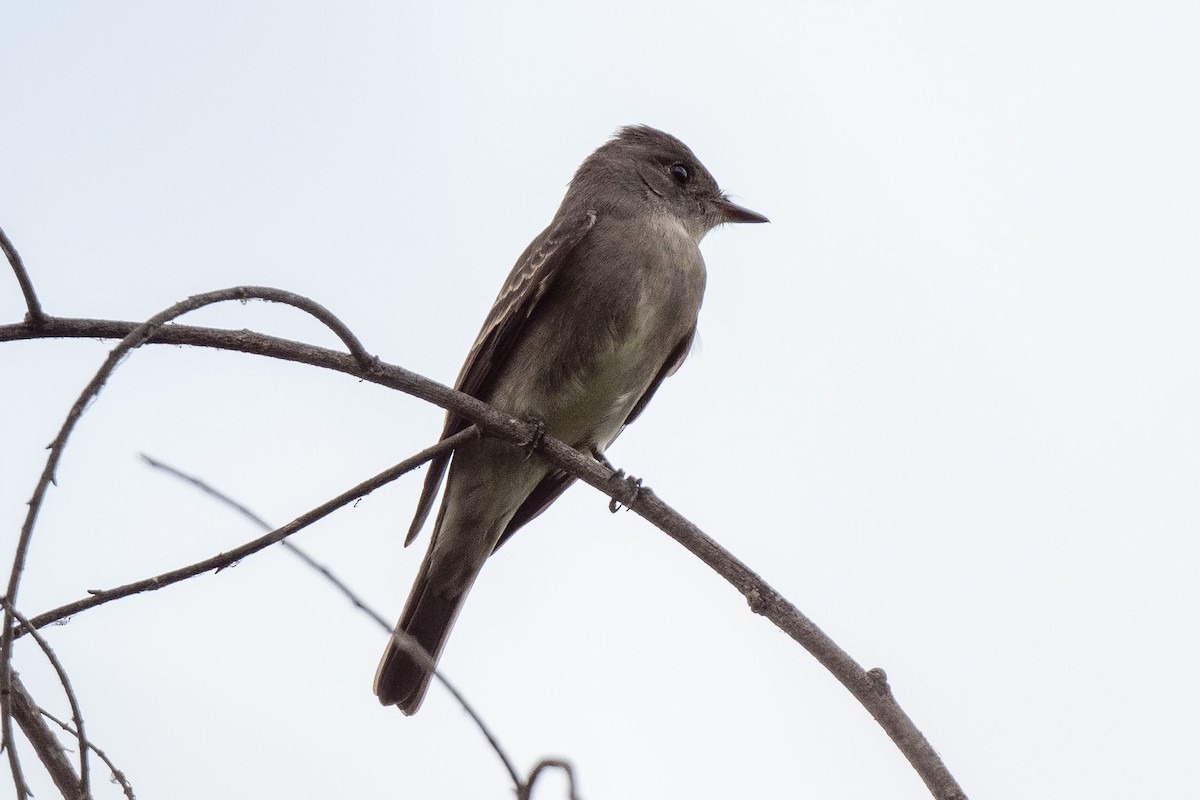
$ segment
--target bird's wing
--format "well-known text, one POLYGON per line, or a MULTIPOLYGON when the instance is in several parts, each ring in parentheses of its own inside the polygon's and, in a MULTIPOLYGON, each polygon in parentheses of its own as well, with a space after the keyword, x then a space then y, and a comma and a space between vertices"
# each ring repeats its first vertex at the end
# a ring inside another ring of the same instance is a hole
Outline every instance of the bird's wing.
POLYGON ((546 510, 577 478, 561 470, 554 469, 539 483, 518 508, 498 540, 493 551, 501 546, 520 528, 546 510))
POLYGON ((666 359, 656 376, 633 407, 624 424, 623 428, 632 423, 642 412, 664 380, 675 373, 683 363, 690 351, 695 338, 696 330, 694 325, 691 330, 678 342, 666 359))
MULTIPOLYGON (((542 513, 551 504, 575 481, 575 477, 563 471, 554 469, 542 480, 518 508, 503 532, 496 545, 496 550, 521 527, 542 513)), ((695 337, 694 327, 674 347, 655 377, 634 406, 623 425, 622 430, 639 416, 665 378, 675 373, 688 355, 695 337)))
MULTIPOLYGON (((593 209, 563 216, 532 241, 515 264, 491 309, 456 381, 455 388, 474 397, 485 397, 490 393, 493 381, 521 336, 530 318, 571 252, 596 223, 597 214, 593 209)), ((413 520, 406 538, 406 546, 414 540, 427 519, 451 456, 447 454, 431 460, 413 520)), ((443 439, 465 428, 469 422, 448 412, 441 438, 443 439)))

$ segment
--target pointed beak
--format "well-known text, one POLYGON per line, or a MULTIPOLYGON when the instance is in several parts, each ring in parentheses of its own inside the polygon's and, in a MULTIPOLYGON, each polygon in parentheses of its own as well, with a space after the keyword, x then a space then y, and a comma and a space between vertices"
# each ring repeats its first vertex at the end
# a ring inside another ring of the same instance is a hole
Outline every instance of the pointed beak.
POLYGON ((770 222, 768 218, 758 213, 734 203, 728 199, 721 197, 714 203, 724 217, 724 221, 731 223, 765 223, 770 222))

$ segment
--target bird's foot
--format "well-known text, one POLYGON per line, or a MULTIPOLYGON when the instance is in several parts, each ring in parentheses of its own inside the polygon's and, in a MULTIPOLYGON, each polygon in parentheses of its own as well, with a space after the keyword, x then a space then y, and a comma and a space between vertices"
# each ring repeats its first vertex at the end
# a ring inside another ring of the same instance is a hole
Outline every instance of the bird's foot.
POLYGON ((642 479, 626 475, 623 470, 617 469, 610 480, 618 481, 624 484, 624 494, 621 498, 614 497, 610 499, 609 507, 610 513, 616 513, 623 506, 628 509, 637 499, 641 491, 642 479))
POLYGON ((532 427, 532 431, 528 440, 521 443, 521 447, 528 448, 523 460, 527 461, 531 458, 533 454, 541 449, 544 443, 547 433, 546 426, 543 420, 537 419, 528 419, 527 421, 532 427))

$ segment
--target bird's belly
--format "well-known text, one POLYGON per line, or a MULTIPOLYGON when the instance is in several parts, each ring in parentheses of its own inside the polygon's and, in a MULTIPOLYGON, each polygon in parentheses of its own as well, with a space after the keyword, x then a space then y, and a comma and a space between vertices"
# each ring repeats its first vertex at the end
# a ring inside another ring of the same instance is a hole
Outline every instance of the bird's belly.
POLYGON ((647 344, 639 337, 632 337, 612 346, 570 379, 547 405, 546 425, 555 436, 576 445, 606 445, 616 436, 633 407, 658 370, 647 358, 647 344))
POLYGON ((577 447, 606 446, 620 430, 631 410, 653 379, 682 334, 652 309, 636 304, 634 313, 626 319, 626 324, 614 327, 599 323, 565 330, 548 325, 537 331, 547 345, 552 339, 557 346, 522 348, 523 353, 539 353, 548 356, 538 363, 529 363, 518 356, 512 376, 519 379, 507 383, 510 389, 494 399, 495 404, 523 417, 541 420, 551 435, 577 447))

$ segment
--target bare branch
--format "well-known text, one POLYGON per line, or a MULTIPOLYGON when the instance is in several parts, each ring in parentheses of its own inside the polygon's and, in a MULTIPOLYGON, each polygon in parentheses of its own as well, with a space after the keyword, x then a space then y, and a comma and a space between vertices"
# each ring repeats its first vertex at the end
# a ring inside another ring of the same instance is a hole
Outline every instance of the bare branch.
MULTIPOLYGON (((264 531, 272 531, 272 526, 243 504, 236 501, 198 477, 185 472, 142 453, 142 459, 149 465, 191 485, 241 514, 264 531)), ((313 558, 304 549, 285 538, 279 542, 280 546, 289 551, 312 569, 320 574, 357 608, 370 617, 387 631, 391 629, 385 619, 358 597, 349 586, 332 573, 330 569, 313 558)))
POLYGON ((546 437, 540 452, 547 460, 607 494, 647 520, 674 539, 742 593, 753 611, 766 617, 806 649, 846 687, 877 721, 917 771, 933 795, 940 800, 965 800, 966 796, 929 742, 895 700, 885 680, 869 674, 815 624, 746 565, 659 498, 649 487, 639 486, 637 492, 630 492, 628 481, 620 471, 615 472, 558 440, 546 437))
MULTIPOLYGON (((886 683, 874 679, 804 615, 760 577, 654 495, 648 487, 632 494, 627 480, 561 442, 546 436, 539 452, 549 462, 588 483, 655 524, 721 575, 743 594, 754 611, 765 616, 815 656, 861 702, 895 742, 938 800, 959 800, 966 797, 930 744, 898 705, 886 683)), ((336 370, 428 400, 476 423, 482 432, 519 444, 534 439, 532 427, 478 401, 399 367, 376 361, 367 369, 346 354, 252 333, 173 325, 162 328, 146 338, 146 342, 201 345, 252 353, 336 370)), ((135 324, 100 320, 47 318, 40 330, 26 324, 0 326, 0 341, 12 339, 127 336, 135 324)), ((62 617, 50 613, 31 620, 37 627, 62 617)))
POLYGON ((23 627, 33 638, 45 655, 55 672, 63 688, 72 711, 72 715, 80 745, 80 769, 78 781, 78 795, 85 798, 90 796, 90 774, 88 758, 88 743, 85 732, 82 712, 66 671, 49 644, 21 613, 10 604, 6 598, 1 601, 9 613, 20 622, 23 627))
MULTIPOLYGON (((80 783, 58 737, 45 724, 39 712, 39 706, 33 701, 16 672, 10 672, 10 684, 12 717, 16 720, 58 789, 64 798, 76 798, 80 796, 80 783)), ((31 798, 32 794, 17 764, 14 768, 14 781, 18 799, 31 798)), ((15 756, 15 748, 10 743, 10 762, 15 756)), ((11 722, 6 718, 6 724, 11 722)))
POLYGON ((423 669, 429 670, 437 681, 441 683, 471 718, 502 762, 509 774, 517 791, 521 789, 522 783, 513 763, 501 746, 497 738, 461 692, 438 670, 432 658, 420 643, 413 637, 399 630, 392 630, 391 637, 407 654, 415 659, 423 669))
POLYGON ((67 441, 88 405, 98 394, 121 361, 130 351, 148 341, 158 329, 182 314, 216 303, 231 300, 245 301, 255 299, 284 303, 305 311, 331 328, 347 346, 356 362, 364 370, 370 369, 374 361, 345 325, 320 304, 293 293, 266 287, 235 287, 194 296, 172 306, 132 329, 112 351, 76 401, 50 447, 50 453, 29 505, 15 552, 6 594, 9 605, 5 612, 3 629, 0 633, 0 712, 2 716, 3 745, 12 746, 9 699, 7 692, 11 670, 11 658, 14 630, 12 610, 16 607, 18 592, 36 521, 49 486, 55 480, 55 473, 67 441))
POLYGON ((576 788, 573 767, 571 763, 563 759, 544 759, 534 767, 525 783, 518 788, 518 800, 530 800, 537 779, 542 772, 550 768, 557 768, 563 770, 566 776, 568 784, 568 800, 579 800, 576 788))
POLYGON ((77 613, 108 602, 143 592, 156 590, 209 571, 223 569, 301 530, 340 508, 386 484, 443 452, 447 452, 479 432, 472 427, 438 443, 378 474, 265 535, 233 549, 196 563, 148 578, 111 589, 92 591, 90 596, 40 614, 30 619, 30 625, 39 629, 77 613))
MULTIPOLYGON (((112 775, 112 780, 120 785, 128 800, 135 800, 134 791, 123 771, 119 769, 104 751, 89 741, 85 745, 94 752, 108 767, 112 775)), ((42 716, 58 725, 65 731, 78 739, 80 735, 68 723, 58 718, 41 707, 40 712, 42 716)))
POLYGON ((0 227, 0 248, 4 253, 12 268, 25 298, 27 308, 26 322, 35 328, 41 325, 46 317, 38 299, 31 280, 20 256, 15 247, 4 231, 0 227))
MULTIPOLYGON (((347 586, 332 574, 330 570, 291 542, 284 540, 279 543, 289 549, 314 570, 331 582, 357 608, 364 612, 394 638, 404 650, 432 671, 435 677, 456 700, 471 718, 508 771, 519 794, 522 785, 511 760, 501 746, 498 740, 473 707, 459 691, 435 665, 432 659, 416 639, 400 631, 394 631, 385 618, 365 603, 347 586)), ((143 454, 142 458, 153 467, 160 469, 192 485, 242 514, 265 530, 270 530, 270 525, 244 505, 227 496, 197 477, 155 460, 143 454)))

